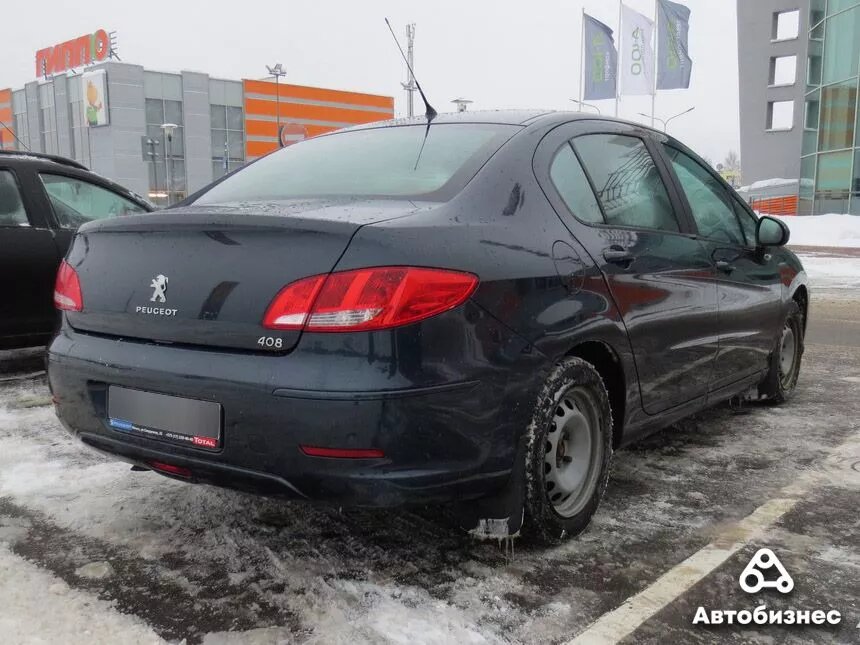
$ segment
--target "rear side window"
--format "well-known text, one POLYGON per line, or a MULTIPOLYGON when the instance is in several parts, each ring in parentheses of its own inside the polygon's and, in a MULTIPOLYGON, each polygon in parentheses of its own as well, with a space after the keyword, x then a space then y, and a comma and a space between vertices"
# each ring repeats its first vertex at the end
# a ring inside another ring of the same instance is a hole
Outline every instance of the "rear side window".
POLYGON ((9 170, 0 170, 0 227, 12 227, 29 226, 28 218, 21 199, 19 190, 14 175, 9 170))
POLYGON ((59 225, 63 228, 75 229, 87 222, 102 219, 146 212, 145 208, 109 190, 82 180, 65 176, 41 173, 40 177, 47 193, 59 225))
POLYGON ((710 172, 691 157, 673 148, 666 146, 664 148, 687 198, 700 235, 706 238, 738 245, 745 245, 745 238, 735 214, 732 199, 720 182, 712 176, 710 172))
POLYGON ((631 136, 607 134, 578 136, 573 143, 593 183, 609 225, 662 230, 676 232, 680 230, 665 186, 651 156, 642 140, 631 136))
POLYGON ((518 130, 519 126, 488 124, 436 124, 429 127, 425 125, 389 127, 349 131, 313 138, 290 146, 254 162, 216 185, 197 200, 196 204, 214 204, 284 200, 300 198, 333 197, 423 198, 433 200, 447 200, 462 189, 486 161, 518 130))
POLYGON ((603 223, 604 221, 599 205, 582 167, 575 155, 570 145, 566 143, 557 153, 552 163, 550 171, 551 180, 565 203, 575 217, 582 221, 590 223, 603 223))

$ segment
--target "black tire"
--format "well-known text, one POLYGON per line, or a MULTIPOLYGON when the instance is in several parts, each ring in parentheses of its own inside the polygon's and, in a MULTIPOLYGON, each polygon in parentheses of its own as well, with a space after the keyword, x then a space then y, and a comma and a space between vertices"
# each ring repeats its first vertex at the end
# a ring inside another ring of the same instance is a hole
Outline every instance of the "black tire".
POLYGON ((527 434, 524 536, 545 544, 555 544, 584 530, 597 509, 608 483, 613 444, 612 439, 613 423, 608 394, 603 380, 592 365, 580 358, 567 358, 556 364, 539 395, 527 434), (577 480, 580 475, 583 483, 577 492, 568 493, 562 484, 577 480), (576 446, 582 448, 577 454, 589 453, 587 457, 578 459, 564 453, 567 449, 573 453, 576 446), (556 488, 554 478, 560 482, 556 488))
POLYGON ((804 315, 797 302, 791 301, 781 327, 775 346, 770 358, 770 365, 768 373, 764 379, 759 385, 759 396, 776 404, 780 404, 788 400, 794 393, 799 375, 804 348, 804 315), (787 360, 786 344, 787 338, 791 338, 791 359, 787 360))

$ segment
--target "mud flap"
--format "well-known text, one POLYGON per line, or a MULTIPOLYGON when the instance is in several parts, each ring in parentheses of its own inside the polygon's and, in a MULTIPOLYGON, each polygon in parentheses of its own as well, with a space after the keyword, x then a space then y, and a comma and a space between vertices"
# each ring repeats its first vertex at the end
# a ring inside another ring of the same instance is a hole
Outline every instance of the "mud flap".
POLYGON ((457 504, 454 511, 460 527, 474 537, 484 540, 498 540, 517 537, 522 527, 524 516, 525 482, 526 436, 520 440, 515 456, 514 465, 508 483, 496 493, 490 496, 457 504))

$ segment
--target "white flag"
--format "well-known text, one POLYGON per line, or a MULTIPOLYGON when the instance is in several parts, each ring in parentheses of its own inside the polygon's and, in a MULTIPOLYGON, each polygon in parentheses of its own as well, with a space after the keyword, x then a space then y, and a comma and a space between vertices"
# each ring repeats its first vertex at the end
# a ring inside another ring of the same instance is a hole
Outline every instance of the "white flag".
POLYGON ((622 49, 620 57, 621 73, 621 95, 654 95, 654 56, 652 42, 654 23, 645 16, 622 4, 622 49))

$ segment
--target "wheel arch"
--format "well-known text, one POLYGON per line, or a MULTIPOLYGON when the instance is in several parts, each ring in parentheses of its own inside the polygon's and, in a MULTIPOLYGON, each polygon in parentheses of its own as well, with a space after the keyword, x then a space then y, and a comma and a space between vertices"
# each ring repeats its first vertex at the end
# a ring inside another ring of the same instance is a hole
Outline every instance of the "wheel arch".
POLYGON ((602 378, 608 394, 613 418, 613 448, 618 448, 622 440, 625 420, 627 384, 622 363, 616 351, 608 344, 602 341, 591 340, 575 345, 565 356, 581 358, 591 364, 602 378))
POLYGON ((806 328, 808 317, 809 295, 806 285, 801 284, 795 291, 791 299, 797 303, 801 310, 803 321, 803 331, 806 332, 806 328))

